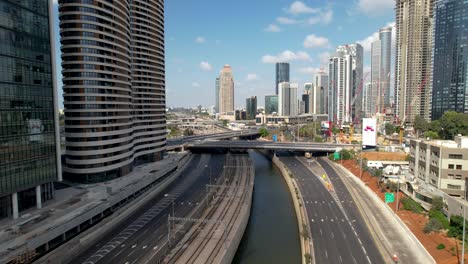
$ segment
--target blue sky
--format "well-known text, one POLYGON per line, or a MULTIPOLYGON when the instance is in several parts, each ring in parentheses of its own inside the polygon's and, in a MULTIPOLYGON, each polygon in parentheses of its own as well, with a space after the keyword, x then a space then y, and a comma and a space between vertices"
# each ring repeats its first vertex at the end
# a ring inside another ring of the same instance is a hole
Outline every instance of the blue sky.
MULTIPOLYGON (((332 0, 328 1, 308 0, 299 1, 283 0, 242 0, 230 1, 200 0, 196 1, 184 0, 166 0, 165 4, 166 74, 167 106, 193 107, 199 104, 206 106, 214 105, 214 87, 215 79, 224 64, 230 64, 233 68, 235 83, 235 107, 243 107, 247 96, 257 95, 260 105, 264 105, 264 95, 274 93, 274 62, 279 60, 291 62, 291 80, 298 82, 301 86, 306 82, 311 82, 314 75, 321 66, 325 66, 329 55, 334 51, 337 45, 359 42, 365 47, 365 71, 369 69, 370 59, 369 49, 371 42, 377 38, 378 28, 391 24, 394 20, 394 0, 332 0)), ((60 49, 57 49, 57 65, 60 65, 60 49)), ((61 84, 61 68, 57 67, 57 75, 61 84)), ((56 18, 56 37, 58 46, 58 19, 56 18)))

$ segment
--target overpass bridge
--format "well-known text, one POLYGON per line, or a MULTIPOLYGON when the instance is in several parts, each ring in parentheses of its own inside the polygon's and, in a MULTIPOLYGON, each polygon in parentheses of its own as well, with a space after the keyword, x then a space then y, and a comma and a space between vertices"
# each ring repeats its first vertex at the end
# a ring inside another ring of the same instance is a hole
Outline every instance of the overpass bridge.
POLYGON ((264 150, 287 151, 317 152, 325 153, 329 153, 334 152, 340 149, 353 149, 355 146, 351 144, 343 144, 321 143, 312 143, 300 142, 296 143, 286 142, 277 142, 255 141, 233 140, 227 141, 212 141, 194 142, 186 144, 186 148, 193 150, 233 149, 235 150, 254 149, 264 150))
POLYGON ((204 140, 217 140, 237 138, 254 138, 259 136, 258 130, 243 130, 239 131, 232 131, 212 134, 206 135, 201 135, 189 136, 180 138, 172 139, 167 140, 166 151, 170 151, 178 149, 182 149, 187 146, 187 144, 196 142, 204 140))

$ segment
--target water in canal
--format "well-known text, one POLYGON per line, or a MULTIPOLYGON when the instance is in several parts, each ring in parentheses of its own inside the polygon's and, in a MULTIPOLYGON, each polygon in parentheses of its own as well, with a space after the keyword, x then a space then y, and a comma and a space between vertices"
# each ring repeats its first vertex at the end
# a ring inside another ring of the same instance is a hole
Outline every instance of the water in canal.
POLYGON ((260 264, 264 263, 275 264, 282 264, 286 263, 290 264, 301 263, 301 257, 300 246, 297 223, 292 200, 287 187, 278 169, 275 168, 270 160, 258 152, 250 152, 250 156, 253 160, 255 165, 255 183, 253 200, 249 222, 241 243, 234 259, 233 263, 237 264, 260 264))

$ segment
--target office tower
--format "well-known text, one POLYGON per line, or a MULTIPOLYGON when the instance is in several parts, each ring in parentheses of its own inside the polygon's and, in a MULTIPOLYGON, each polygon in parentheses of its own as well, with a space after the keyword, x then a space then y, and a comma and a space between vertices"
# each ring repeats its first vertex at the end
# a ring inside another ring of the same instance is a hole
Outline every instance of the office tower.
POLYGON ((256 96, 252 96, 246 99, 246 110, 247 120, 254 120, 257 112, 257 98, 256 96))
POLYGON ((372 83, 366 83, 364 87, 363 96, 363 109, 365 113, 365 117, 372 117, 373 115, 372 107, 374 99, 372 91, 373 91, 372 88, 373 87, 372 83))
POLYGON ((304 93, 302 97, 302 101, 305 103, 304 112, 304 113, 309 114, 315 114, 316 112, 316 90, 313 84, 314 83, 305 83, 304 86, 304 93), (307 97, 307 99, 304 98, 307 97))
POLYGON ((325 72, 321 71, 315 77, 316 100, 316 113, 319 114, 327 114, 328 112, 328 76, 325 72))
POLYGON ((0 41, 1 45, 0 54, 0 206, 0 218, 12 216, 17 219, 22 211, 35 206, 40 209, 44 201, 54 198, 53 182, 61 179, 60 146, 58 124, 58 107, 55 72, 55 61, 53 45, 52 12, 52 1, 45 0, 27 1, 12 1, 0 0, 0 41))
POLYGON ((348 123, 352 121, 351 111, 353 111, 351 107, 353 91, 353 58, 351 54, 341 53, 339 52, 330 58, 329 67, 329 120, 339 124, 348 123))
POLYGON ((428 120, 430 116, 431 78, 432 41, 433 29, 433 12, 434 0, 396 0, 396 37, 395 82, 395 92, 396 114, 401 121, 410 122, 414 121, 415 116, 419 115, 428 120))
POLYGON ((220 100, 219 95, 219 77, 217 77, 215 83, 215 113, 219 113, 219 104, 220 100))
POLYGON ((137 165, 161 160, 166 143, 164 35, 164 0, 83 1, 79 0, 59 0, 62 54, 64 100, 65 110, 66 156, 65 176, 72 181, 91 183, 109 180, 129 174, 137 165))
POLYGON ((311 94, 304 93, 303 95, 302 93, 302 99, 301 104, 304 104, 300 106, 301 110, 299 113, 302 114, 309 114, 310 112, 310 102, 311 94))
POLYGON ((298 101, 297 96, 298 84, 296 83, 283 82, 279 84, 278 107, 278 115, 283 116, 296 116, 298 113, 298 101))
POLYGON ((265 98, 265 114, 268 115, 275 113, 278 113, 278 95, 266 95, 265 98))
POLYGON ((276 95, 278 95, 279 89, 278 91, 279 87, 278 85, 283 82, 289 82, 290 80, 290 67, 289 63, 282 62, 276 63, 276 85, 275 87, 276 91, 276 95))
POLYGON ((343 56, 350 55, 352 60, 352 71, 350 72, 352 76, 352 85, 350 101, 350 120, 346 122, 352 122, 358 125, 361 121, 362 113, 362 101, 363 77, 363 47, 357 43, 353 44, 338 46, 336 51, 339 56, 343 56))
POLYGON ((377 113, 385 113, 384 109, 390 107, 390 76, 391 54, 391 41, 392 27, 384 27, 379 30, 379 39, 371 43, 371 79, 373 96, 373 100, 368 101, 373 104, 370 107, 372 114, 377 113))
POLYGON ((231 112, 234 112, 234 81, 231 66, 225 65, 221 71, 219 78, 219 113, 224 114, 231 112))
POLYGON ((445 111, 454 111, 462 113, 468 113, 468 36, 468 1, 445 0, 437 2, 435 6, 434 45, 433 63, 432 120, 439 119, 445 111))

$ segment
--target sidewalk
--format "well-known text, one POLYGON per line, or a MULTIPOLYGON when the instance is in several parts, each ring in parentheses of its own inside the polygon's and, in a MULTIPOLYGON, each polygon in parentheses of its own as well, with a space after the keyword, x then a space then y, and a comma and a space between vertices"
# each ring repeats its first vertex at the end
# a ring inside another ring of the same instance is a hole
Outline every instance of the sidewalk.
POLYGON ((435 263, 435 261, 420 242, 403 222, 393 212, 386 204, 359 179, 349 171, 343 167, 328 160, 324 159, 329 164, 338 172, 347 187, 354 197, 359 208, 368 225, 375 240, 387 254, 386 258, 390 260, 389 263, 391 263, 390 257, 395 254, 399 257, 399 263, 419 263, 424 264, 435 263))

